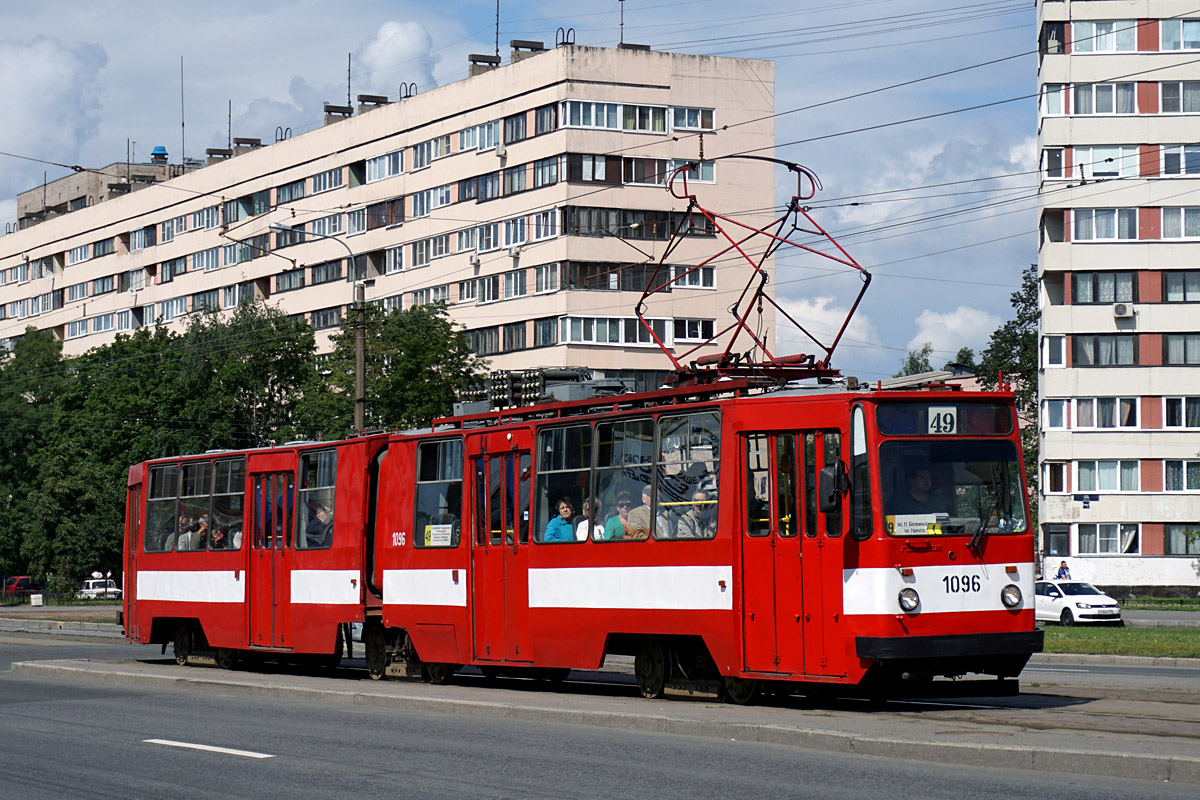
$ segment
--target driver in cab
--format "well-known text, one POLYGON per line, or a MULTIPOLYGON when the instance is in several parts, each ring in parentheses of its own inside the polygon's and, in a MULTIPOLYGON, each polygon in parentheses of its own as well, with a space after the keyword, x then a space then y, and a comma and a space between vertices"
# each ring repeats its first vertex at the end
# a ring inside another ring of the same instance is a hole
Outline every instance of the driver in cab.
POLYGON ((889 516, 927 514, 951 514, 951 506, 949 498, 943 492, 933 489, 933 474, 927 465, 906 469, 906 489, 894 493, 885 506, 885 514, 889 516))

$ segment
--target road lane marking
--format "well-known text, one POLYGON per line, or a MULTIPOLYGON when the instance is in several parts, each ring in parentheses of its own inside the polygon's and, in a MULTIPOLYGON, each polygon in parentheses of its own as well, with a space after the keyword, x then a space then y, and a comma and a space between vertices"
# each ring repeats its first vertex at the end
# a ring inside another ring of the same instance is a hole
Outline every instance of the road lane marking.
POLYGON ((160 739, 147 739, 143 742, 172 747, 197 750, 227 754, 250 758, 262 759, 273 758, 274 755, 236 749, 199 744, 160 739))

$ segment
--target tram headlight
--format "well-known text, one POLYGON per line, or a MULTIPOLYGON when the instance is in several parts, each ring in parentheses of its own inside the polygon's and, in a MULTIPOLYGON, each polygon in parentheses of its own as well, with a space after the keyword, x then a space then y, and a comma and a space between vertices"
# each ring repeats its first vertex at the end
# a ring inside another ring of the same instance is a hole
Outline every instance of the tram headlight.
POLYGON ((906 612, 911 612, 916 610, 920 602, 919 596, 916 590, 911 588, 906 588, 901 590, 898 596, 898 601, 901 609, 906 612))
POLYGON ((1016 608, 1022 603, 1022 593, 1018 586, 1014 584, 1009 584, 1004 586, 1001 592, 1001 598, 1002 602, 1006 608, 1016 608))

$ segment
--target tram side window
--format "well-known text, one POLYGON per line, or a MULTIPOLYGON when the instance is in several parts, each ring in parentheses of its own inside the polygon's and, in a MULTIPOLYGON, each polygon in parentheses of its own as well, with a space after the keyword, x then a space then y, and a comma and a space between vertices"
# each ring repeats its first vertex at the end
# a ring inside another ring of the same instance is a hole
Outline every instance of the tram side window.
POLYGON ((177 508, 179 487, 179 465, 151 467, 147 505, 145 532, 143 541, 145 552, 168 552, 173 550, 178 532, 177 508))
POLYGON ((799 510, 797 506, 796 481, 796 459, 795 434, 788 433, 775 436, 775 457, 776 505, 775 516, 778 535, 785 538, 798 536, 799 510))
POLYGON ((851 445, 851 461, 850 476, 853 508, 852 519, 852 534, 855 539, 862 540, 870 538, 873 528, 873 520, 871 500, 871 483, 866 432, 865 415, 862 406, 855 406, 852 412, 851 445))
POLYGON ((603 532, 597 534, 593 528, 593 537, 611 541, 620 540, 645 540, 648 536, 649 506, 640 513, 647 520, 638 524, 639 508, 644 489, 650 487, 653 473, 654 438, 654 424, 651 418, 623 420, 598 424, 596 428, 597 454, 595 495, 600 503, 596 519, 603 532))
POLYGON ((808 432, 804 436, 803 464, 804 510, 804 528, 806 537, 815 537, 817 533, 817 508, 816 463, 816 433, 808 432))
POLYGON ((718 488, 720 449, 720 418, 714 411, 676 416, 659 417, 659 450, 656 466, 656 487, 655 502, 656 516, 655 537, 665 539, 710 539, 716 536, 717 527, 718 488))
POLYGON ((769 484, 770 464, 768 447, 769 437, 761 434, 746 436, 746 463, 747 467, 746 482, 747 535, 757 537, 769 536, 771 531, 770 508, 770 488, 769 484))
MULTIPOLYGON (((822 436, 823 442, 824 458, 823 467, 837 467, 841 457, 841 443, 840 431, 824 431, 822 436)), ((842 510, 825 514, 825 534, 831 537, 840 536, 842 531, 842 510)))
POLYGON ((295 549, 328 549, 332 544, 332 534, 334 519, 336 476, 336 450, 328 450, 301 454, 300 461, 299 488, 299 511, 296 515, 296 528, 295 549))
POLYGON ((422 442, 418 447, 417 457, 415 503, 416 508, 414 545, 419 548, 434 547, 457 547, 461 537, 463 448, 462 439, 436 442, 422 442))
POLYGON ((175 545, 176 551, 196 551, 206 549, 209 533, 212 478, 212 463, 207 461, 182 464, 178 533, 175 545))
POLYGON ((577 542, 576 531, 583 520, 583 505, 589 494, 589 482, 592 457, 592 428, 586 424, 540 431, 538 435, 538 483, 535 533, 538 542, 577 542))
POLYGON ((214 465, 214 481, 208 545, 210 550, 237 550, 241 548, 244 516, 246 465, 245 458, 217 461, 214 465))

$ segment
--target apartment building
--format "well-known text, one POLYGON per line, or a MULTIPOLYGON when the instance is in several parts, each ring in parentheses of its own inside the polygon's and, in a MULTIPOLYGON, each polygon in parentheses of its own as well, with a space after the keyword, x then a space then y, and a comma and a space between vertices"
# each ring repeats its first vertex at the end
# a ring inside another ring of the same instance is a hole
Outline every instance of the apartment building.
MULTIPOLYGON (((664 53, 627 45, 613 49, 572 45, 543 51, 537 43, 513 43, 523 47, 505 67, 480 57, 466 79, 393 102, 369 97, 357 112, 333 109, 322 128, 274 143, 217 153, 207 166, 124 195, 74 205, 0 239, 0 343, 8 346, 30 326, 55 332, 70 356, 145 325, 184 326, 186 315, 257 299, 309 320, 326 350, 361 282, 367 300, 392 308, 443 300, 494 370, 586 365, 602 377, 660 376, 669 364, 634 316, 634 307, 676 228, 682 224, 688 233, 669 258, 675 276, 723 247, 709 222, 667 191, 664 180, 677 167, 695 160, 687 185, 700 202, 754 225, 769 221, 774 200, 772 167, 764 162, 714 162, 711 156, 753 150, 769 156, 774 140, 772 62, 664 53)), ((719 332, 747 274, 723 269, 728 259, 686 275, 647 303, 655 334, 678 351, 719 332)), ((773 344, 774 321, 768 309, 761 326, 773 344)))
POLYGON ((1040 369, 1041 546, 1045 565, 1068 560, 1074 577, 1109 586, 1200 587, 1200 502, 1200 6, 1183 0, 1041 0, 1037 7, 1040 36, 1038 143, 1041 156, 1039 269, 1041 278, 1040 369))

